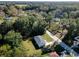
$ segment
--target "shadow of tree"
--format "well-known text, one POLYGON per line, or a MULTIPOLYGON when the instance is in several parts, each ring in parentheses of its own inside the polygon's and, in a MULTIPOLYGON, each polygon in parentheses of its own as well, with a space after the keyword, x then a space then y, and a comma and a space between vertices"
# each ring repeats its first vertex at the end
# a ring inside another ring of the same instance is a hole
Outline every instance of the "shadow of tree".
POLYGON ((32 38, 31 40, 35 48, 35 49, 39 49, 39 48, 34 39, 32 38))

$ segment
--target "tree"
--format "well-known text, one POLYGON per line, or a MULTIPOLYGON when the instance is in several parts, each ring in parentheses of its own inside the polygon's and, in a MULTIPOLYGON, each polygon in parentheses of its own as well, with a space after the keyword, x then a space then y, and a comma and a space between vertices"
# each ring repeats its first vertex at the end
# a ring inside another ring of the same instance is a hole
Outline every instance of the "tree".
POLYGON ((32 22, 31 26, 32 24, 32 33, 31 31, 32 36, 40 35, 44 34, 46 26, 47 26, 47 23, 44 19, 40 14, 34 14, 30 19, 31 23, 32 22))
POLYGON ((22 43, 22 38, 21 34, 12 30, 10 31, 4 36, 4 39, 6 42, 5 46, 3 43, 3 47, 1 44, 0 49, 0 56, 11 56, 9 57, 14 56, 21 56, 19 57, 23 56, 26 56, 25 52, 23 51, 25 51, 23 46, 22 48, 22 46, 21 41, 22 43))
POLYGON ((79 36, 79 19, 76 19, 76 31, 75 31, 77 36, 79 36))
POLYGON ((0 33, 0 41, 2 39, 2 35, 0 33))
POLYGON ((12 51, 12 56, 15 56, 15 53, 16 49, 14 48, 18 48, 20 46, 22 39, 22 38, 21 34, 12 30, 10 31, 5 35, 4 40, 8 41, 6 42, 10 44, 13 52, 12 51))
POLYGON ((0 56, 3 57, 14 57, 12 56, 17 57, 23 57, 28 55, 26 54, 23 46, 21 45, 18 47, 13 48, 15 49, 11 49, 11 46, 8 44, 3 44, 5 45, 1 45, 0 48, 0 56))
POLYGON ((10 31, 5 35, 4 40, 5 40, 9 43, 11 43, 9 44, 13 47, 12 48, 19 46, 20 42, 21 44, 22 38, 21 34, 12 30, 10 31))
POLYGON ((32 29, 33 29, 32 32, 33 35, 41 35, 45 33, 45 29, 47 25, 45 21, 43 20, 38 20, 34 22, 32 29))
POLYGON ((64 40, 63 41, 70 46, 73 44, 73 40, 76 35, 77 37, 77 34, 75 30, 77 29, 77 23, 76 25, 75 19, 67 19, 69 20, 69 28, 67 28, 68 32, 64 38, 64 40), (75 20, 73 21, 71 20, 75 20))
POLYGON ((17 20, 16 21, 13 26, 14 26, 15 30, 21 32, 22 35, 27 37, 28 35, 29 37, 31 30, 32 32, 32 26, 31 23, 33 22, 26 17, 21 17, 23 18, 20 18, 17 20))
POLYGON ((4 12, 9 16, 17 16, 18 12, 17 7, 16 9, 15 5, 6 5, 4 8, 4 12))
POLYGON ((68 18, 68 15, 65 11, 63 14, 63 18, 68 18))
POLYGON ((3 21, 3 17, 1 16, 0 15, 0 20, 3 21))
POLYGON ((0 10, 0 17, 5 17, 5 14, 3 10, 0 10))
POLYGON ((5 44, 1 46, 0 47, 0 56, 8 56, 6 57, 11 56, 10 53, 11 55, 10 45, 6 44, 5 44))
POLYGON ((42 34, 43 33, 46 26, 46 21, 42 19, 43 18, 39 15, 35 14, 30 14, 26 17, 22 17, 17 20, 16 21, 13 26, 14 26, 15 30, 21 32, 22 35, 26 37, 37 35, 39 35, 39 33, 42 34))
POLYGON ((3 35, 7 33, 8 31, 12 29, 12 27, 13 23, 11 21, 5 20, 0 26, 0 33, 3 35))
POLYGON ((50 15, 48 15, 45 20, 46 20, 46 23, 47 21, 50 29, 50 25, 52 18, 52 16, 50 15))

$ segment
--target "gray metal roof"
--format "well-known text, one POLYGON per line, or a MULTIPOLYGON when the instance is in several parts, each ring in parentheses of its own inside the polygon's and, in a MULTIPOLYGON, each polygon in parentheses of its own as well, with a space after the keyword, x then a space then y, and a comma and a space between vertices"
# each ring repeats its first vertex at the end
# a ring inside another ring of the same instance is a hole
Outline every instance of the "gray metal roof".
POLYGON ((34 39, 37 44, 39 47, 39 48, 44 46, 45 44, 44 38, 43 40, 41 36, 34 36, 34 39))

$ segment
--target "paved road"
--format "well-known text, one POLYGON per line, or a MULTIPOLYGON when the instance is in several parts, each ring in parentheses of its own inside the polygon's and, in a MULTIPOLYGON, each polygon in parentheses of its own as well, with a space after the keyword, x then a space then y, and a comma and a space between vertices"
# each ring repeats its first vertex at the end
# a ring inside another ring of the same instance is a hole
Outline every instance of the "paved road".
POLYGON ((46 29, 46 33, 55 41, 59 44, 60 44, 61 48, 62 47, 69 52, 71 56, 78 56, 78 54, 72 49, 67 45, 54 35, 52 34, 47 30, 46 29))

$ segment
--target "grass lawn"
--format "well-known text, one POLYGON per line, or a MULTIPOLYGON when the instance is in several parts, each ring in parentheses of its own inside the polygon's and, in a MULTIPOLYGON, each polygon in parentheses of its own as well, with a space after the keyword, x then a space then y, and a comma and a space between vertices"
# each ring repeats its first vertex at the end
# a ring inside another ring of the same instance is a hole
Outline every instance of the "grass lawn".
POLYGON ((41 36, 48 42, 51 42, 52 40, 52 39, 49 35, 45 33, 45 34, 41 36))
POLYGON ((26 41, 22 41, 22 45, 23 45, 25 51, 24 51, 27 56, 29 57, 29 56, 42 57, 49 56, 48 53, 46 53, 42 55, 41 56, 42 52, 41 49, 35 49, 35 48, 31 40, 29 39, 31 38, 27 39, 26 41))
POLYGON ((35 56, 33 55, 37 56, 40 56, 42 52, 41 49, 35 49, 35 48, 31 40, 29 39, 25 41, 22 41, 23 47, 25 48, 25 52, 27 55, 28 56, 35 56))

